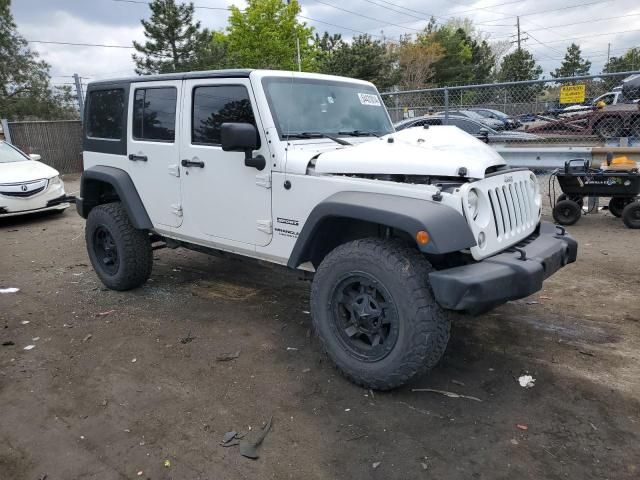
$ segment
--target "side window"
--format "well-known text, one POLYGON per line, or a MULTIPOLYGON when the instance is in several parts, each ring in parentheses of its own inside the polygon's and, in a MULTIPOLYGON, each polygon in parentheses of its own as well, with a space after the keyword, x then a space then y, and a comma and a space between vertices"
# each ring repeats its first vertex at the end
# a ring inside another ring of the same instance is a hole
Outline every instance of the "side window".
POLYGON ((237 85, 223 85, 219 86, 204 86, 194 88, 193 95, 191 144, 220 145, 220 133, 222 124, 228 122, 249 123, 256 125, 247 89, 243 86, 237 85))
POLYGON ((457 118, 451 118, 450 123, 461 129, 466 132, 471 134, 475 134, 479 133, 480 126, 474 122, 465 119, 457 118))
POLYGON ((175 127, 177 90, 173 87, 161 87, 155 88, 136 89, 134 98, 132 128, 133 138, 139 140, 162 141, 173 142, 175 138, 175 127))
POLYGON ((123 115, 125 106, 123 89, 111 89, 107 90, 95 90, 90 92, 89 99, 89 105, 87 127, 87 136, 92 138, 105 139, 115 139, 119 140, 122 138, 123 124, 123 115))

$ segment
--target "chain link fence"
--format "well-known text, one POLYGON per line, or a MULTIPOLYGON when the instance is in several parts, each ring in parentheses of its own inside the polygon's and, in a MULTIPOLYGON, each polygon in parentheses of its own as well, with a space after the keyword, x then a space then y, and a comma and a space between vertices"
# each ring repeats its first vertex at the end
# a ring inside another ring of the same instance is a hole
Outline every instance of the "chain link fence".
POLYGON ((6 139, 26 153, 31 154, 40 154, 42 162, 56 169, 61 173, 74 173, 81 172, 83 168, 82 161, 82 124, 78 119, 69 121, 41 121, 3 122, 4 126, 8 127, 8 131, 4 132, 6 139))
POLYGON ((397 129, 419 126, 448 124, 456 126, 491 143, 512 144, 587 146, 640 146, 640 72, 623 72, 611 74, 533 81, 447 87, 382 93, 382 97, 397 129))

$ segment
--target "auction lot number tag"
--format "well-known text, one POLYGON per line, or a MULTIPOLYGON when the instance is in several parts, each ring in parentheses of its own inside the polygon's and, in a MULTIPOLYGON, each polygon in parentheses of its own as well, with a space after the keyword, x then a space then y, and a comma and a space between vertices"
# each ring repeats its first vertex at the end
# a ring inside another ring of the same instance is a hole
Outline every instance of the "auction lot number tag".
POLYGON ((358 93, 358 96, 361 104, 365 105, 374 106, 381 106, 381 104, 378 96, 374 94, 362 93, 358 93))

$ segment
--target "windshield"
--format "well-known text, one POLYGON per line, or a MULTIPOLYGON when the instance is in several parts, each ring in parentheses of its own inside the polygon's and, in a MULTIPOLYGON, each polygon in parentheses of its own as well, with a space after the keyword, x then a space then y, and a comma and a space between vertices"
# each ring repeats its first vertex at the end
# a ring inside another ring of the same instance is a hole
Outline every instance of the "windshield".
POLYGON ((28 157, 26 157, 17 150, 8 144, 4 142, 0 142, 0 163, 20 162, 30 160, 28 157))
POLYGON ((354 136, 370 134, 384 135, 393 131, 387 112, 376 90, 371 86, 346 82, 300 78, 272 77, 265 77, 262 81, 273 117, 280 136, 285 138, 306 133, 345 135, 353 134, 354 136))

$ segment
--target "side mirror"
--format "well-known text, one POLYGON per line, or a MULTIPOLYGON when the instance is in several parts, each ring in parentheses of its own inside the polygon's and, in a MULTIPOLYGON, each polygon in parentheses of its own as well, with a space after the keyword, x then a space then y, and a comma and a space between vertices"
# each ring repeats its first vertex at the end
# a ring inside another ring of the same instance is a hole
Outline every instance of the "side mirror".
POLYGON ((245 152, 245 164, 246 166, 255 168, 260 171, 266 167, 266 160, 261 154, 253 158, 253 151, 260 147, 259 137, 257 128, 253 125, 248 123, 232 123, 230 122, 221 124, 221 143, 223 151, 228 151, 245 152))
POLYGON ((253 125, 248 123, 223 123, 221 126, 221 142, 223 151, 241 151, 254 150, 259 147, 259 140, 257 128, 253 125))
POLYGON ((488 129, 482 128, 479 131, 479 136, 482 141, 486 143, 489 143, 489 133, 488 129))
POLYGON ((30 159, 36 161, 40 161, 41 159, 41 155, 37 154, 29 154, 30 159))

